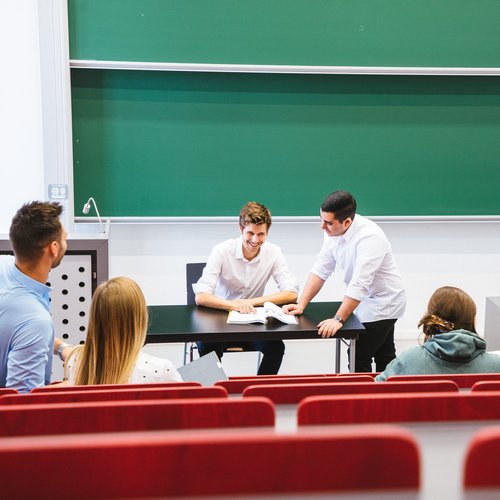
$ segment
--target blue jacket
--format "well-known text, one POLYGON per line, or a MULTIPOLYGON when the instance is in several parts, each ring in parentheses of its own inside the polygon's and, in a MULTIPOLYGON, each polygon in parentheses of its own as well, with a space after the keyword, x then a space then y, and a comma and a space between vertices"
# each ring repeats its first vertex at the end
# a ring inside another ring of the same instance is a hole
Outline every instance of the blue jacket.
POLYGON ((422 345, 411 348, 403 352, 388 365, 385 370, 374 379, 378 381, 384 381, 389 377, 395 375, 475 373, 485 373, 500 372, 500 356, 486 352, 486 342, 475 333, 464 330, 454 330, 433 336, 422 345))

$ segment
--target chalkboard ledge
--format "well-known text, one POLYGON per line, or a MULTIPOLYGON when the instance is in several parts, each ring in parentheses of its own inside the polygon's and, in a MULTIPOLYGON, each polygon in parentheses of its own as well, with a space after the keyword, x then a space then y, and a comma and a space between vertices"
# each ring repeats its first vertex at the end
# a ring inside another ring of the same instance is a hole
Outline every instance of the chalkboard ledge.
POLYGON ((196 72, 239 73, 271 73, 294 74, 334 74, 357 75, 408 75, 471 76, 500 76, 500 68, 490 67, 412 67, 356 66, 278 65, 241 64, 193 63, 160 62, 124 61, 81 60, 71 59, 69 68, 82 69, 103 69, 126 70, 196 72))
MULTIPOLYGON (((190 216, 188 217, 105 217, 109 224, 198 224, 202 223, 225 224, 229 224, 233 225, 238 223, 238 217, 234 216, 222 216, 218 217, 214 216, 190 216)), ((367 215, 368 218, 378 223, 438 223, 469 222, 474 223, 483 222, 487 223, 494 222, 500 222, 500 215, 476 216, 371 216, 367 215)), ((273 224, 318 224, 319 216, 273 216, 273 224)), ((100 220, 96 217, 74 217, 74 223, 92 223, 98 224, 100 220)))

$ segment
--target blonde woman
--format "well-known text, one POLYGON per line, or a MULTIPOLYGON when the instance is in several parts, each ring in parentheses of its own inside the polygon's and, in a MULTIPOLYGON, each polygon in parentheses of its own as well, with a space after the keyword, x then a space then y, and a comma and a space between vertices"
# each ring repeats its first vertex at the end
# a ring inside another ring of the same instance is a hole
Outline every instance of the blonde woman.
POLYGON ((84 345, 73 347, 56 338, 54 350, 65 363, 65 378, 69 385, 78 385, 177 382, 182 380, 178 372, 170 361, 143 353, 142 348, 145 342, 148 320, 148 313, 144 296, 139 286, 132 279, 121 277, 111 279, 98 286, 94 294, 90 310, 87 337, 84 345))
POLYGON ((486 343, 475 331, 476 306, 471 297, 461 289, 449 286, 445 286, 436 290, 429 300, 427 312, 420 321, 418 326, 422 328, 424 336, 424 344, 406 350, 389 364, 384 371, 376 377, 375 381, 384 381, 389 377, 393 375, 473 373, 485 373, 500 372, 500 356, 486 352, 486 343))

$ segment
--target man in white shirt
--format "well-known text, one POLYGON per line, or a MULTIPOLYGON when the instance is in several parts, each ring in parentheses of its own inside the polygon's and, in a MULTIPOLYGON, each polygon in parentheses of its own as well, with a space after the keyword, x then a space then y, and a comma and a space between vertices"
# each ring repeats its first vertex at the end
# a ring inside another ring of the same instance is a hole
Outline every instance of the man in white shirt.
MULTIPOLYGON (((298 285, 295 277, 289 270, 280 248, 266 241, 272 220, 270 211, 264 206, 256 202, 248 202, 241 210, 239 220, 240 238, 227 240, 215 246, 212 251, 199 281, 193 285, 197 305, 219 309, 234 310, 243 313, 253 312, 255 307, 261 306, 267 301, 280 305, 295 301, 297 297, 298 285), (264 295, 266 285, 272 276, 280 291, 275 293, 264 295)), ((263 358, 258 371, 259 375, 278 373, 284 353, 285 347, 282 340, 242 342, 235 341, 228 342, 197 342, 200 356, 215 350, 220 360, 226 347, 240 347, 246 350, 263 352, 263 358)))
POLYGON ((345 191, 336 191, 327 196, 321 206, 320 213, 324 235, 324 242, 311 271, 302 295, 298 303, 284 306, 284 311, 290 314, 302 314, 309 303, 318 293, 327 279, 335 270, 337 266, 344 271, 344 280, 347 286, 343 301, 333 317, 322 321, 318 324, 318 334, 325 338, 333 336, 343 325, 345 321, 354 310, 366 329, 360 336, 356 344, 355 372, 370 372, 374 358, 377 371, 383 371, 388 363, 396 357, 394 342, 394 326, 397 319, 402 316, 406 303, 406 295, 401 278, 396 266, 389 241, 381 229, 375 223, 356 213, 356 202, 353 196, 345 191))

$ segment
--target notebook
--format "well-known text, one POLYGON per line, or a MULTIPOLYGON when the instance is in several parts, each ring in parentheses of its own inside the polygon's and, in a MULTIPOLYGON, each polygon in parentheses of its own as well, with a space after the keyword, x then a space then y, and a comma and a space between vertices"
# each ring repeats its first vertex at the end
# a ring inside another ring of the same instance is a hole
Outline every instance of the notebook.
POLYGON ((183 380, 184 381, 193 381, 201 383, 204 386, 212 386, 215 382, 228 379, 216 354, 214 351, 213 351, 177 369, 183 380))

